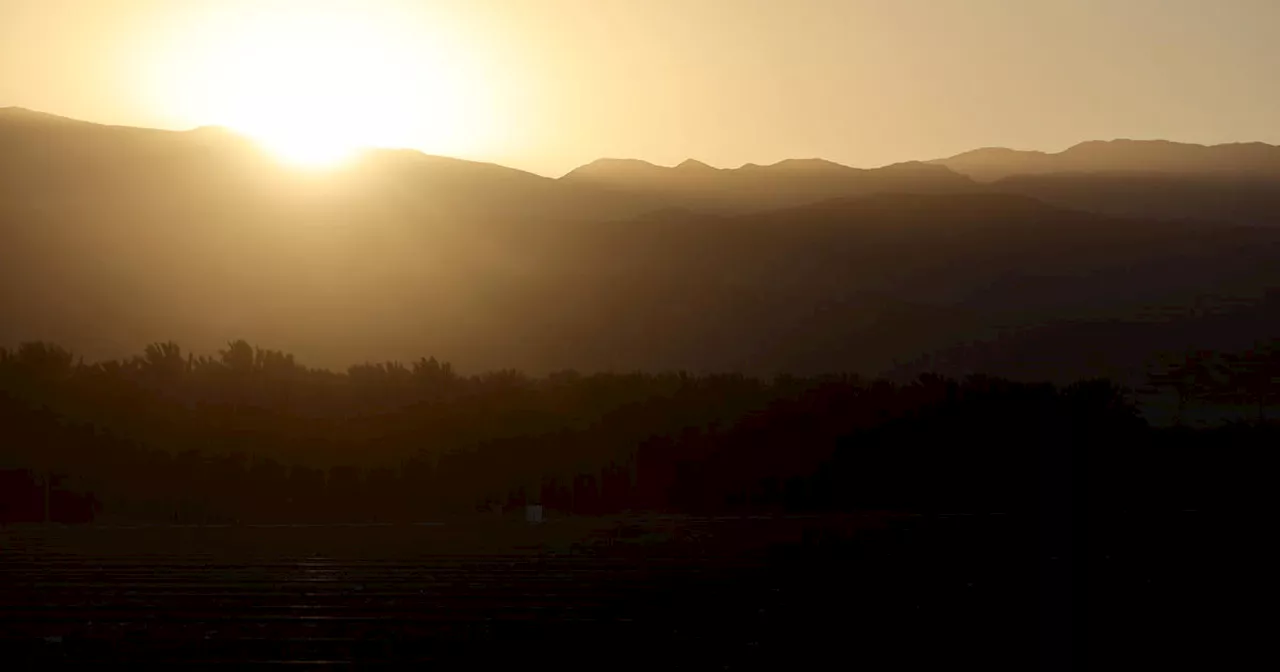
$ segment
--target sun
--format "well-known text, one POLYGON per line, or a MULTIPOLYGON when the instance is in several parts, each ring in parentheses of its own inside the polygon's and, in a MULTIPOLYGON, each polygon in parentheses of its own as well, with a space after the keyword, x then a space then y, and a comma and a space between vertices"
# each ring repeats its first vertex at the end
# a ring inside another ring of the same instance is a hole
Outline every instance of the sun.
POLYGON ((327 166, 342 162, 363 146, 379 145, 410 134, 395 110, 407 104, 395 81, 411 59, 386 41, 383 26, 371 26, 354 16, 314 11, 300 14, 265 13, 243 26, 233 49, 236 59, 232 75, 237 83, 229 103, 228 125, 253 137, 285 161, 308 166, 327 166))
POLYGON ((410 147, 454 156, 479 150, 485 115, 482 77, 467 68, 460 47, 445 40, 432 40, 422 25, 414 25, 412 20, 364 3, 287 2, 237 4, 235 10, 201 17, 190 44, 170 44, 167 96, 181 92, 183 104, 201 124, 221 125, 246 134, 285 163, 318 169, 341 164, 366 147, 410 147))
POLYGON ((361 134, 351 132, 344 126, 320 115, 309 117, 296 117, 292 122, 284 115, 277 119, 265 115, 249 121, 236 123, 233 128, 255 140, 258 145, 282 162, 296 167, 311 168, 332 168, 348 161, 364 147, 373 146, 361 134))
POLYGON ((338 139, 331 140, 323 138, 320 134, 298 133, 267 133, 258 138, 259 143, 279 159, 287 163, 303 167, 328 168, 343 164, 358 151, 361 146, 338 139))

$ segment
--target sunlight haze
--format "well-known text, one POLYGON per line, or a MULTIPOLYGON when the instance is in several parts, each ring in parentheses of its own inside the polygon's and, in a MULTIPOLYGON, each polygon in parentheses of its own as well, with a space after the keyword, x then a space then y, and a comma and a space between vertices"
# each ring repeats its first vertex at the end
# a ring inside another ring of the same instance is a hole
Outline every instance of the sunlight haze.
POLYGON ((1241 576, 1240 512, 1261 509, 1280 422, 1280 0, 0 0, 0 660, 50 670, 65 664, 388 664, 409 669, 581 671, 883 669, 931 671, 974 664, 985 672, 1119 668, 1246 669, 1239 639, 1262 623, 1229 606, 1223 576, 1241 576))
POLYGON ((433 154, 489 161, 555 176, 600 157, 638 158, 670 166, 692 157, 721 168, 814 156, 862 167, 946 156, 984 145, 1058 151, 1086 139, 1157 138, 1203 143, 1246 141, 1280 142, 1280 93, 1259 84, 1280 67, 1280 49, 1269 34, 1280 21, 1280 3, 1263 0, 1087 0, 1079 1, 947 0, 883 2, 864 0, 652 0, 434 1, 160 0, 0 0, 0 102, 96 122, 178 129, 220 124, 253 136, 289 160, 309 164, 337 161, 360 146, 412 147, 433 154))

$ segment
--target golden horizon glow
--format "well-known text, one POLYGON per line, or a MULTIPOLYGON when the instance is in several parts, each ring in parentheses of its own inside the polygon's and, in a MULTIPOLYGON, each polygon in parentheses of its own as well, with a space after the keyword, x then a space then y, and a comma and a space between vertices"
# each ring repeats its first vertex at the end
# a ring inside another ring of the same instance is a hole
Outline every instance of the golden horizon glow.
POLYGON ((352 145, 388 146, 499 164, 554 177, 602 157, 629 157, 672 166, 692 157, 715 166, 765 165, 795 157, 819 157, 862 168, 955 155, 982 146, 1059 152, 1084 140, 1164 139, 1205 144, 1259 141, 1280 145, 1280 87, 1267 86, 1279 62, 1280 1, 1234 0, 1205 13, 1206 0, 1036 0, 931 0, 923 3, 870 0, 328 0, 0 0, 0 103, 101 123, 180 130, 206 126, 234 127, 300 162, 340 161, 352 145))
POLYGON ((261 5, 247 5, 199 18, 202 38, 194 44, 173 44, 163 51, 183 54, 170 68, 166 96, 171 101, 176 87, 187 109, 182 115, 206 125, 221 125, 246 135, 285 162, 304 167, 330 167, 348 160, 363 148, 408 147, 450 154, 474 153, 484 146, 483 81, 476 73, 465 71, 455 53, 459 45, 423 39, 421 27, 410 30, 408 17, 389 12, 377 12, 362 4, 279 2, 261 5))

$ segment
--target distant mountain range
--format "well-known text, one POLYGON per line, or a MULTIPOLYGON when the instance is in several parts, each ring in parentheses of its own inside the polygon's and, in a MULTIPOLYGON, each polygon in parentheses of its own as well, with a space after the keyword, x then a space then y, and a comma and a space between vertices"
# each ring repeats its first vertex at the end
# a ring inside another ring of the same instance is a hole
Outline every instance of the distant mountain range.
POLYGON ((800 205, 830 198, 897 192, 918 193, 970 193, 976 190, 973 181, 945 167, 916 162, 868 170, 858 169, 819 159, 787 160, 768 166, 749 164, 737 169, 717 169, 691 159, 669 169, 637 160, 602 159, 574 170, 559 179, 564 184, 595 186, 663 201, 674 206, 722 212, 743 212, 800 205))
POLYGON ((1017 175, 1041 175, 1055 173, 1129 173, 1228 178, 1280 179, 1280 147, 1258 142, 1226 144, 1209 146, 1158 140, 1122 140, 1082 142, 1060 153, 1014 150, 1003 148, 987 148, 970 151, 949 158, 930 161, 983 182, 991 182, 1017 175))
POLYGON ((1086 141, 1058 154, 997 148, 978 149, 945 159, 897 164, 875 169, 858 169, 819 159, 787 160, 768 166, 749 164, 737 169, 717 169, 691 159, 671 168, 632 159, 602 159, 569 172, 559 181, 608 188, 615 192, 661 200, 672 206, 719 212, 742 212, 799 205, 824 199, 882 193, 1005 193, 1030 196, 1049 203, 1103 214, 1230 223, 1280 225, 1280 147, 1259 143, 1208 146, 1164 141, 1086 141))
MULTIPOLYGON (((790 207, 827 199, 883 193, 1007 193, 1029 196, 1061 206, 1108 214, 1246 224, 1280 224, 1280 147, 1257 142, 1209 146, 1163 141, 1086 141, 1058 154, 987 147, 944 159, 903 163, 872 169, 857 169, 821 159, 790 159, 766 166, 751 164, 732 169, 719 169, 691 159, 669 168, 634 159, 600 159, 554 179, 496 165, 427 155, 411 150, 370 150, 345 171, 348 188, 405 190, 430 201, 430 210, 449 217, 579 219, 594 220, 636 216, 649 211, 677 209, 726 214, 790 207)), ((75 182, 75 187, 121 189, 142 184, 181 183, 206 191, 211 180, 229 181, 239 189, 266 187, 276 194, 283 171, 249 141, 225 129, 209 127, 183 132, 100 125, 17 108, 0 108, 0 193, 10 198, 37 195, 51 183, 75 182)))
POLYGON ((845 371, 906 375, 927 366, 948 372, 984 370, 1019 377, 1136 376, 1154 350, 1189 346, 1234 347, 1280 333, 1279 148, 1260 144, 1215 146, 1126 141, 1086 143, 1058 154, 983 149, 946 159, 863 170, 814 159, 720 170, 691 160, 671 168, 632 160, 599 160, 554 179, 495 165, 393 150, 376 150, 331 173, 305 174, 283 168, 243 138, 218 127, 179 132, 104 126, 10 108, 0 110, 0 345, 41 337, 74 347, 88 359, 135 354, 149 341, 171 338, 199 352, 211 352, 234 337, 285 350, 318 367, 436 355, 471 371, 508 366, 538 373, 561 368, 734 370, 755 373, 845 371))
POLYGON ((1275 225, 1280 222, 1280 147, 1257 142, 1209 146, 1163 141, 1114 140, 1084 142, 1058 154, 992 148, 977 150, 930 162, 966 175, 998 191, 1027 195, 1052 203, 1101 213, 1163 218, 1275 225))

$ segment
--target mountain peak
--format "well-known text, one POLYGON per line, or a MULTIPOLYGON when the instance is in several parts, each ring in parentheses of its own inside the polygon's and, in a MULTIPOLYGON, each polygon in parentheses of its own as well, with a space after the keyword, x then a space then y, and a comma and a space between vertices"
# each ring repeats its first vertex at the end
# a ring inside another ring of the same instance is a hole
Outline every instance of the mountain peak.
POLYGON ((1061 154, 1070 154, 1095 150, 1124 149, 1204 149, 1205 145, 1169 141, 1160 139, 1146 140, 1139 140, 1123 138, 1108 140, 1091 140, 1078 143, 1067 149, 1061 154))
POLYGON ((681 170, 686 170, 713 171, 717 169, 703 162, 690 158, 678 164, 675 168, 681 170))
POLYGON ((594 166, 601 167, 625 166, 638 167, 658 167, 657 165, 647 161, 639 159, 627 158, 606 158, 597 159, 585 165, 584 167, 594 166))
POLYGON ((1004 147, 984 147, 966 151, 944 159, 934 161, 931 163, 959 160, 986 159, 1006 159, 1023 156, 1047 156, 1046 152, 1034 150, 1020 150, 1004 147))
POLYGON ((600 158, 572 170, 564 175, 559 179, 603 178, 608 179, 628 175, 647 174, 664 169, 647 161, 636 159, 600 158))
POLYGON ((853 170, 847 166, 827 160, 818 158, 811 158, 807 159, 785 159, 769 166, 771 168, 794 170, 830 170, 834 169, 845 170, 853 170))
POLYGON ((875 170, 894 173, 927 173, 950 172, 950 169, 945 166, 934 163, 919 161, 907 161, 886 165, 875 170))

